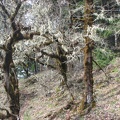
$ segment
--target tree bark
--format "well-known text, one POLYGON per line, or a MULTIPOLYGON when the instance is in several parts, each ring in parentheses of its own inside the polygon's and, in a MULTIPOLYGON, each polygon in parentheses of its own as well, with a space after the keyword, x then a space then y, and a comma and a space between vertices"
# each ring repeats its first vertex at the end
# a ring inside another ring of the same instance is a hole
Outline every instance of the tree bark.
POLYGON ((21 40, 27 39, 25 40, 32 39, 33 39, 33 36, 36 35, 40 35, 40 32, 36 32, 24 33, 24 35, 21 31, 21 28, 17 24, 15 20, 15 18, 17 15, 22 4, 25 0, 23 1, 20 0, 17 4, 15 11, 11 14, 10 14, 6 8, 6 7, 2 2, 1 0, 0 5, 0 7, 6 15, 8 18, 9 19, 12 30, 12 34, 10 35, 10 39, 8 39, 4 45, 3 45, 1 49, 5 50, 4 51, 3 67, 4 75, 4 86, 7 93, 10 107, 9 106, 10 110, 11 113, 10 114, 9 120, 17 120, 19 117, 20 106, 19 99, 19 94, 18 81, 16 75, 13 61, 12 56, 13 51, 12 48, 13 45, 21 40))
POLYGON ((85 91, 84 102, 84 106, 85 108, 91 104, 94 100, 93 95, 93 76, 92 71, 93 69, 92 58, 93 60, 92 56, 92 52, 94 45, 94 41, 90 39, 89 35, 91 34, 87 32, 88 28, 88 27, 92 27, 93 21, 93 16, 92 18, 93 12, 93 0, 85 0, 85 6, 84 21, 84 26, 85 38, 84 36, 85 40, 85 43, 86 45, 84 49, 84 75, 85 91))
POLYGON ((68 87, 67 74, 67 57, 64 50, 59 42, 57 44, 57 54, 59 57, 60 58, 56 59, 56 64, 57 62, 58 69, 60 73, 63 77, 63 80, 61 84, 63 87, 65 85, 67 87, 67 91, 68 90, 72 100, 74 100, 74 97, 70 90, 69 85, 68 87))
POLYGON ((11 45, 8 41, 8 43, 6 43, 6 49, 4 59, 3 69, 4 71, 4 81, 5 79, 4 86, 7 93, 8 98, 10 107, 9 107, 11 111, 11 115, 12 114, 14 115, 10 117, 9 120, 17 120, 17 117, 19 117, 20 104, 19 101, 19 94, 18 81, 14 70, 15 68, 14 69, 14 64, 12 58, 12 43, 11 45))

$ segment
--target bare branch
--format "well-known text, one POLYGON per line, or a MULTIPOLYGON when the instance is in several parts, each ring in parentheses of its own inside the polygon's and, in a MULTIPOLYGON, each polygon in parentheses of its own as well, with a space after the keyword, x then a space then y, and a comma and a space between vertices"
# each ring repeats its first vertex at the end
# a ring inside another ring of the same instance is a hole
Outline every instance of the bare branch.
POLYGON ((11 25, 12 28, 15 32, 17 30, 17 26, 14 20, 17 15, 20 8, 22 4, 22 3, 23 2, 19 1, 15 10, 14 14, 10 17, 11 25))
POLYGON ((6 8, 2 2, 1 0, 0 6, 5 13, 8 17, 9 19, 10 17, 10 15, 6 8))
POLYGON ((106 78, 109 78, 107 74, 106 73, 98 63, 93 59, 93 62, 101 69, 99 70, 103 70, 101 71, 105 74, 106 78))
POLYGON ((60 57, 59 56, 55 54, 51 54, 44 51, 41 51, 42 54, 48 56, 52 58, 60 59, 60 57))
POLYGON ((20 0, 19 3, 18 3, 14 13, 11 18, 12 23, 13 22, 16 16, 17 15, 20 8, 22 4, 22 2, 20 0))

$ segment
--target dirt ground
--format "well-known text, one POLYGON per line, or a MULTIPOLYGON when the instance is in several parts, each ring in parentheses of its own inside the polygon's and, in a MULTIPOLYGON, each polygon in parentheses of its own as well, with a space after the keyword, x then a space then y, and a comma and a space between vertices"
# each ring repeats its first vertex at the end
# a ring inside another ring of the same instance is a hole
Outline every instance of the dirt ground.
MULTIPOLYGON (((67 89, 65 88, 60 87, 60 82, 62 78, 57 71, 50 70, 44 71, 38 74, 32 76, 27 79, 23 80, 19 80, 20 88, 20 95, 21 109, 20 114, 21 120, 120 120, 120 67, 119 62, 120 64, 120 58, 116 58, 115 60, 111 62, 112 63, 103 70, 107 73, 107 78, 105 75, 102 71, 95 71, 93 72, 94 76, 94 93, 95 97, 96 105, 88 114, 84 116, 80 116, 78 112, 72 109, 70 109, 75 107, 75 105, 71 103, 72 104, 67 104, 70 103, 71 99, 70 95, 67 89)), ((77 71, 74 73, 68 73, 68 84, 72 93, 73 93, 75 100, 76 103, 81 101, 82 97, 82 93, 84 89, 84 86, 82 78, 83 72, 81 72, 82 70, 81 71, 77 71)), ((4 107, 7 108, 8 106, 6 95, 4 90, 2 81, 0 81, 0 107, 4 107)))

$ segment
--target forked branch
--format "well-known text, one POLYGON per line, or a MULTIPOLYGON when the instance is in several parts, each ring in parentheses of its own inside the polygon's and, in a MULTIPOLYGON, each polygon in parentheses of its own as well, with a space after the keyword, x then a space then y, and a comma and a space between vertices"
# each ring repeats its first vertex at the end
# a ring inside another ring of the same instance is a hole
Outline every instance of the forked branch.
POLYGON ((11 17, 11 21, 14 21, 15 18, 18 13, 19 10, 22 4, 22 3, 23 2, 19 1, 16 8, 14 13, 11 17))
POLYGON ((4 0, 1 0, 0 2, 0 6, 5 13, 8 17, 9 19, 10 17, 10 15, 8 11, 4 5, 2 1, 4 0))

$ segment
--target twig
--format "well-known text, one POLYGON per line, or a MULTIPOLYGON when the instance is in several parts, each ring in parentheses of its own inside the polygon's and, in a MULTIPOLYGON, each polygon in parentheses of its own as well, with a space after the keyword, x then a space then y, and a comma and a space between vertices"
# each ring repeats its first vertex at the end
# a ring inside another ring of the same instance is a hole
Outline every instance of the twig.
POLYGON ((108 77, 108 76, 99 64, 93 59, 93 61, 100 69, 101 70, 102 70, 106 77, 107 79, 108 77))

